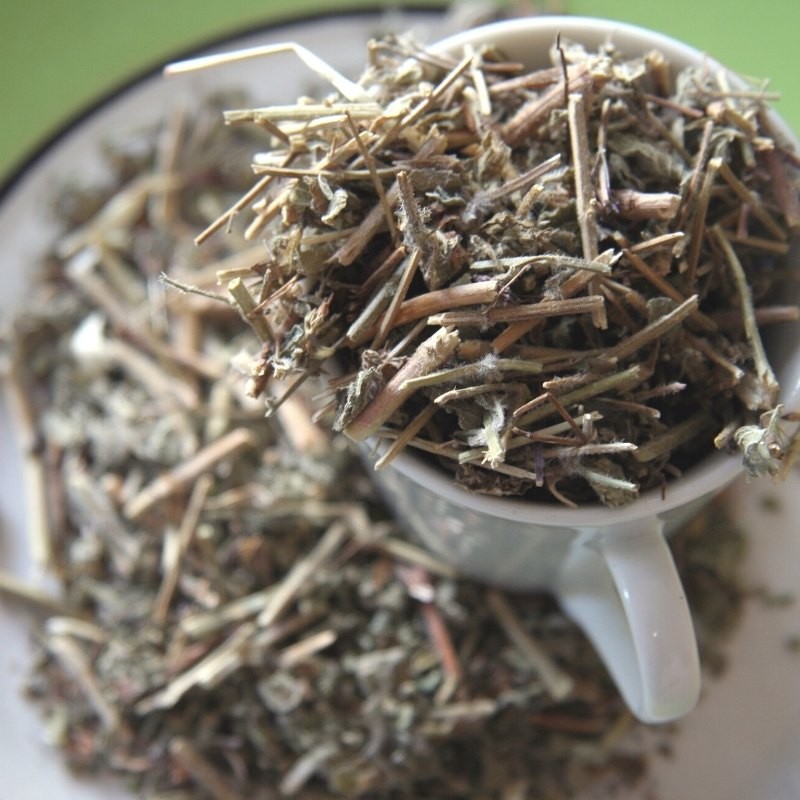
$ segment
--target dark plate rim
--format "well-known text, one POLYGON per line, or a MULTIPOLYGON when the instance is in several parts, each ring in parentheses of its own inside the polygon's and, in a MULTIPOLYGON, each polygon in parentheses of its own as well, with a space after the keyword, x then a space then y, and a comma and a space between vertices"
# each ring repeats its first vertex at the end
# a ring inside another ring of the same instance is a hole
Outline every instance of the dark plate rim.
POLYGON ((394 6, 379 5, 351 6, 335 10, 328 9, 306 14, 289 14, 284 16, 270 17, 263 22, 236 28, 220 36, 212 36, 177 52, 166 60, 159 60, 136 70, 127 77, 109 87, 68 115, 65 120, 57 124, 52 132, 46 134, 14 163, 0 183, 0 204, 4 203, 37 164, 68 135, 88 119, 124 94, 160 74, 166 63, 183 60, 214 48, 222 48, 246 36, 272 33, 301 24, 319 24, 330 19, 352 18, 384 14, 389 11, 434 16, 443 14, 448 6, 406 2, 394 6))

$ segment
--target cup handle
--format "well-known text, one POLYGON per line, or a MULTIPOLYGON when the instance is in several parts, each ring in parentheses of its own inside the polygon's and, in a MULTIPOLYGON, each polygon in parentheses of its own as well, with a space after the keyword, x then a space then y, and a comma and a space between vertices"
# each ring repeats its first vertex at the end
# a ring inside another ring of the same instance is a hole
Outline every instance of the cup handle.
POLYGON ((624 700, 637 718, 648 723, 668 722, 688 713, 698 702, 701 683, 700 668, 695 633, 684 591, 664 535, 661 521, 654 519, 634 532, 605 534, 573 549, 564 566, 557 591, 563 609, 584 631, 605 663, 624 700))

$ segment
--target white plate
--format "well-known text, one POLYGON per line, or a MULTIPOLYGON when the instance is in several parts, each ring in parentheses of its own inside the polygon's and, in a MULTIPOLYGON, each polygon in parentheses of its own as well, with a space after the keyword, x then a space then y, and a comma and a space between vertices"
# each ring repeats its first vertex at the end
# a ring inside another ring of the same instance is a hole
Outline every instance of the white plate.
MULTIPOLYGON (((771 609, 750 601, 744 620, 729 648, 730 668, 721 680, 707 682, 699 708, 681 724, 672 759, 655 756, 645 790, 627 800, 644 800, 655 795, 666 800, 793 800, 800 797, 800 656, 787 652, 786 640, 800 635, 800 607, 771 609)), ((289 102, 317 80, 289 55, 166 80, 155 74, 114 97, 63 134, 18 177, 0 202, 0 315, 6 317, 22 302, 31 273, 55 232, 45 213, 54 185, 71 176, 101 174, 98 143, 116 133, 124 134, 144 122, 160 120, 172 104, 198 97, 210 89, 230 86, 247 87, 260 102, 289 102)), ((19 607, 0 598, 0 800, 36 800, 48 796, 78 800, 120 800, 131 797, 116 785, 76 779, 66 771, 58 754, 45 742, 42 720, 20 693, 29 668, 29 621, 19 607)), ((729 494, 733 515, 752 539, 746 569, 749 584, 800 595, 800 475, 796 471, 786 486, 742 485, 729 494), (764 497, 775 497, 780 511, 765 511, 764 497)), ((281 41, 298 41, 353 78, 362 69, 365 41, 388 26, 403 31, 414 25, 424 39, 433 40, 446 33, 434 15, 383 16, 366 15, 321 18, 278 28, 220 46, 217 50, 281 41)), ((29 581, 42 581, 30 560, 26 541, 21 460, 6 408, 0 405, 0 566, 29 581)))

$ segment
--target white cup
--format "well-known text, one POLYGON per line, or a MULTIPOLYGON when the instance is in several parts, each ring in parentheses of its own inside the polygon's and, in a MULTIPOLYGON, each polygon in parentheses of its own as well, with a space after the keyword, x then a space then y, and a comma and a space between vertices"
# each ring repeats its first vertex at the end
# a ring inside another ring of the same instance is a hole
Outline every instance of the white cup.
MULTIPOLYGON (((663 498, 660 490, 648 492, 621 509, 596 506, 577 509, 474 494, 455 486, 448 475, 407 451, 374 477, 400 519, 429 549, 467 575, 494 585, 519 590, 545 590, 555 595, 564 611, 582 628, 595 647, 632 712, 642 721, 659 724, 689 713, 699 698, 701 679, 695 634, 684 592, 665 538, 742 472, 738 457, 714 453, 669 486, 663 498)), ((701 52, 662 35, 622 23, 588 18, 543 16, 488 25, 455 35, 437 44, 434 49, 460 56, 465 45, 495 44, 505 55, 532 68, 550 65, 548 55, 558 33, 593 50, 608 40, 630 58, 658 48, 674 68, 703 64, 722 68, 701 52)), ((800 324, 788 326, 770 354, 783 387, 782 400, 790 409, 800 409, 800 324)), ((797 143, 783 122, 773 114, 771 123, 788 139, 797 143)), ((731 76, 733 86, 741 83, 731 76)))

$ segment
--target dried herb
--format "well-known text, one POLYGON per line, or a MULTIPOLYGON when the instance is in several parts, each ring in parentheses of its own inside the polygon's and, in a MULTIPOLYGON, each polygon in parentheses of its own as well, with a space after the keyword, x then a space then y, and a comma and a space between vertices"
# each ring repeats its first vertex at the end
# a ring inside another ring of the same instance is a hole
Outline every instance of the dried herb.
MULTIPOLYGON (((716 448, 743 450, 747 472, 777 474, 786 448, 777 384, 758 326, 799 316, 797 306, 776 306, 787 289, 796 297, 797 270, 784 270, 784 259, 800 225, 797 159, 771 129, 762 89, 732 91, 727 78, 702 65, 676 72, 658 52, 630 59, 609 45, 590 53, 579 44, 561 41, 552 49, 553 66, 526 74, 489 45, 454 60, 397 37, 371 43, 364 75, 328 97, 226 113, 227 124, 256 123, 271 136, 270 146, 253 157, 257 186, 197 237, 200 242, 247 206, 255 212, 244 236, 265 241, 270 255, 231 293, 262 342, 256 397, 276 378, 319 376, 333 358, 339 371, 329 401, 336 427, 356 441, 375 436, 396 442, 380 467, 407 446, 431 453, 467 488, 566 502, 628 503, 644 489, 660 487, 716 448), (553 423, 568 423, 557 447, 544 447, 553 423), (769 464, 754 449, 757 437, 768 437, 769 464)), ((176 67, 184 71, 226 59, 222 57, 176 67)))
MULTIPOLYGON (((0 588, 41 609, 45 617, 29 693, 42 707, 49 735, 76 770, 116 773, 144 798, 448 798, 557 798, 643 780, 650 756, 590 645, 547 597, 506 595, 457 578, 452 569, 403 539, 343 442, 311 423, 306 397, 271 383, 266 389, 283 401, 268 422, 232 365, 251 363, 236 356, 253 338, 234 305, 197 292, 221 271, 231 280, 252 274, 248 258, 213 241, 201 249, 186 246, 187 227, 242 189, 225 184, 212 168, 220 148, 248 150, 253 144, 207 124, 210 105, 198 119, 181 118, 171 147, 138 154, 136 170, 118 168, 101 204, 83 203, 99 189, 71 189, 58 196, 59 207, 89 210, 70 218, 7 343, 20 424, 39 445, 32 465, 42 497, 40 554, 62 580, 63 596, 54 597, 0 575, 0 588), (136 193, 135 213, 108 214, 136 193), (164 269, 173 288, 163 292, 157 278, 164 269)), ((716 665, 736 619, 741 541, 715 507, 674 540, 697 618, 701 646, 716 665)), ((593 449, 591 416, 550 425, 546 447, 573 435, 593 449)), ((258 307, 264 292, 291 295, 296 287, 265 266, 249 293, 258 307)), ((571 390, 591 396, 591 381, 571 390)))

